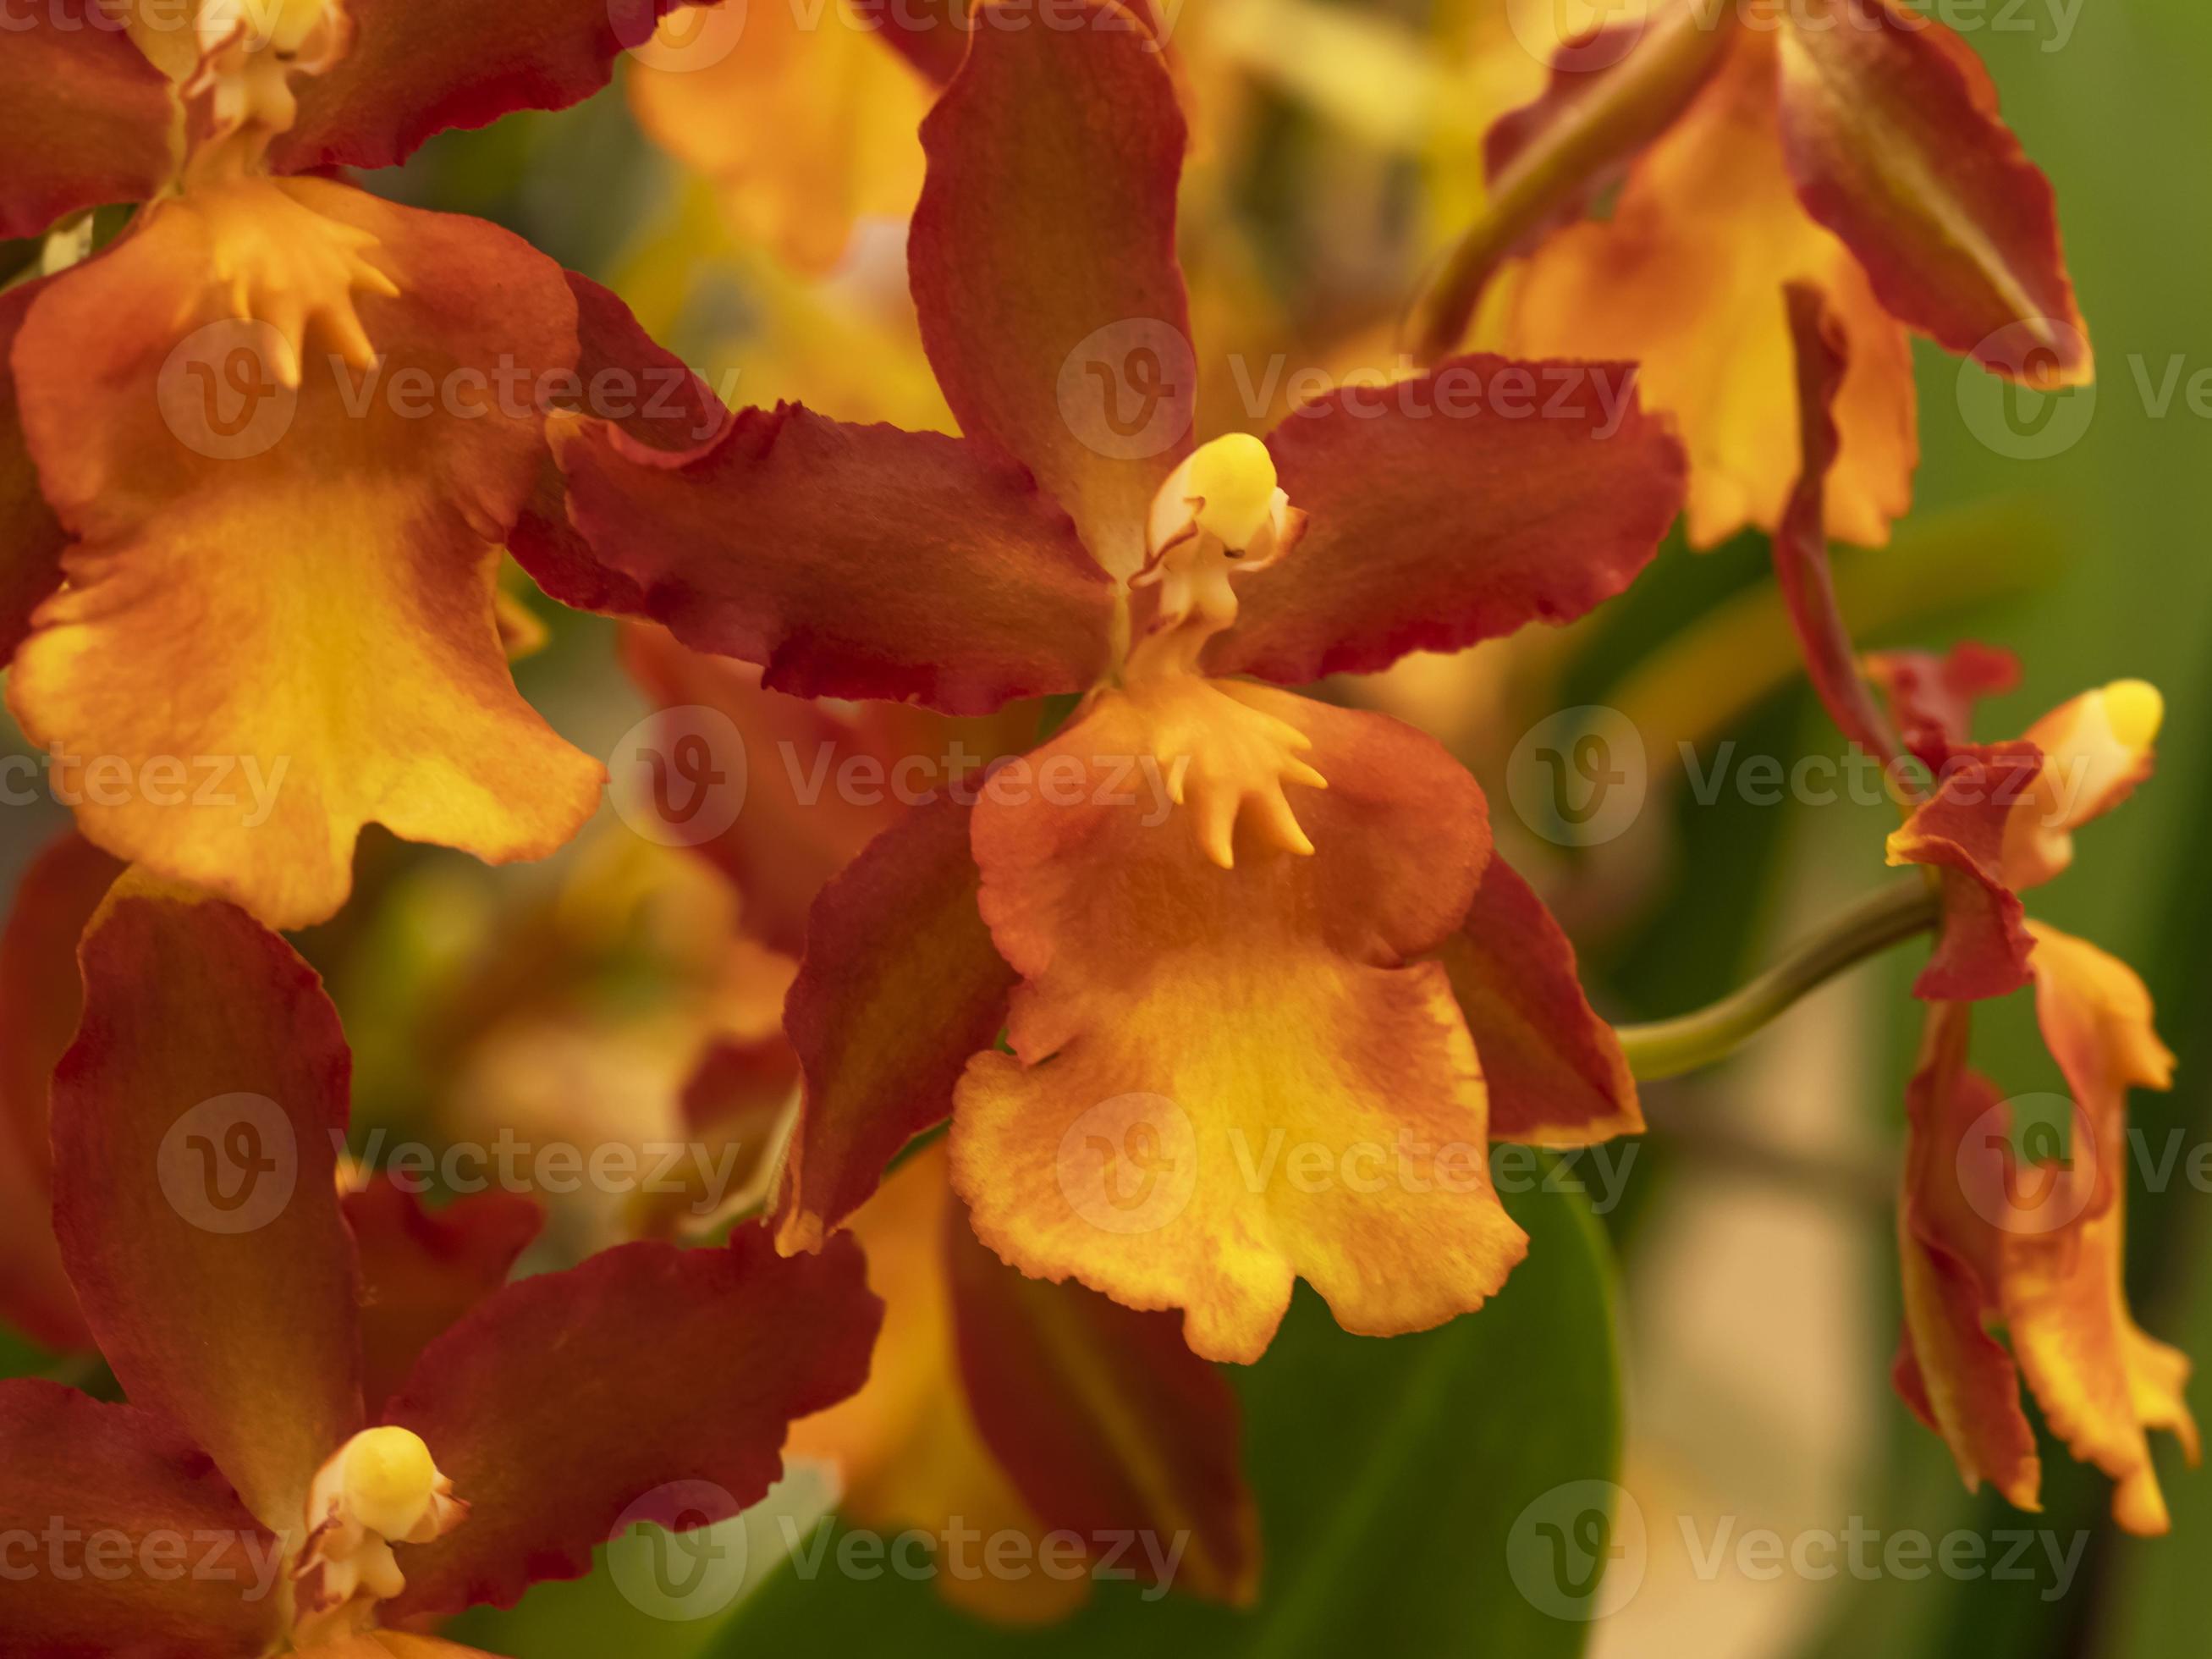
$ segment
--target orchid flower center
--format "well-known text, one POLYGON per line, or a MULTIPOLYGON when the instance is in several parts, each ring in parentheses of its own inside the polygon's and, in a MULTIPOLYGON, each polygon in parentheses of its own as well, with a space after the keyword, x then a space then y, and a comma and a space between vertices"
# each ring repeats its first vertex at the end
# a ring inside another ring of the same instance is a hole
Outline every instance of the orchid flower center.
POLYGON ((319 1638, 373 1626, 375 1605, 400 1595, 406 1584, 392 1545, 430 1543, 465 1521, 469 1505, 453 1497, 453 1483, 438 1468, 426 1443, 408 1429, 385 1425, 357 1433, 322 1467, 309 1492, 307 1538, 293 1569, 296 1601, 295 1630, 319 1638))
POLYGON ((1300 757, 1312 746, 1303 732, 1207 678, 1200 663, 1207 642, 1235 623, 1240 605, 1233 581, 1269 568, 1291 553, 1303 529, 1304 517, 1291 507, 1266 446, 1241 433, 1217 438, 1193 452, 1163 483, 1148 514, 1146 565, 1130 582, 1131 590, 1157 589, 1158 602, 1122 666, 1118 694, 1140 718, 1146 745, 1168 779, 1171 800, 1188 811, 1204 853, 1223 869, 1234 868, 1236 830, 1241 817, 1265 845, 1304 856, 1314 852, 1284 793, 1288 783, 1324 788, 1326 780, 1300 757))

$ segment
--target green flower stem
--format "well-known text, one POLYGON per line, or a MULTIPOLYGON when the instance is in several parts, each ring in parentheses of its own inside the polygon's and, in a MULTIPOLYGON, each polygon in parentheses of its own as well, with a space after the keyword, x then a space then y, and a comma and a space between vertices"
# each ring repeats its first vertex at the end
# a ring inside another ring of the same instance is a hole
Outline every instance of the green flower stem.
POLYGON ((1811 991, 1838 973, 1899 943, 1934 928, 1939 917, 1940 895, 1936 886, 1917 878, 1893 884, 1838 914, 1820 933, 1760 976, 1704 1009, 1674 1018, 1616 1029, 1633 1075, 1643 1083, 1679 1076, 1726 1058, 1811 991))

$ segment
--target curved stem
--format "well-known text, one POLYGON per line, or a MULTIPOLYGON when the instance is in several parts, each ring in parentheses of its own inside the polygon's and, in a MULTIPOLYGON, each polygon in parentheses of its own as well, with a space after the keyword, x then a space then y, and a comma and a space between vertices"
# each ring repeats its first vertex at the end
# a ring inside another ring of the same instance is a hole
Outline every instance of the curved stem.
POLYGON ((1893 884, 1841 913, 1814 939, 1751 982, 1703 1009, 1668 1020, 1619 1027, 1616 1031, 1634 1075, 1641 1082, 1674 1077, 1724 1059, 1812 990, 1844 969, 1936 926, 1941 895, 1931 884, 1916 878, 1893 884))

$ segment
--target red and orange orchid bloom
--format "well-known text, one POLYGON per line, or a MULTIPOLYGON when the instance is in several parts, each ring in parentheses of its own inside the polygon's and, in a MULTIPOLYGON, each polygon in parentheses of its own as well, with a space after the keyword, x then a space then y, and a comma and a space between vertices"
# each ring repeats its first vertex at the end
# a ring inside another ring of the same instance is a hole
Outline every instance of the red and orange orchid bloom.
MULTIPOLYGON (((512 108, 568 105, 603 86, 622 46, 646 39, 665 0, 553 0, 524 25, 488 0, 440 7, 434 26, 392 0, 210 0, 179 6, 58 0, 10 31, 0 77, 9 166, 0 185, 0 234, 26 236, 102 202, 143 204, 123 234, 90 260, 0 294, 0 648, 14 657, 8 701, 94 843, 293 927, 329 917, 348 895, 355 840, 368 822, 498 861, 542 856, 568 840, 598 803, 602 770, 556 735, 513 688, 495 621, 497 560, 544 481, 543 403, 590 396, 592 310, 612 302, 508 233, 481 221, 400 207, 325 174, 395 163, 441 127, 483 125, 512 108)), ((633 372, 625 403, 653 401, 633 372)))
POLYGON ((110 1405, 42 1380, 0 1382, 0 1535, 9 1539, 10 1652, 254 1656, 298 1650, 368 1655, 464 1651, 385 1627, 517 1598, 533 1581, 581 1575, 595 1547, 632 1520, 695 1527, 726 1518, 774 1482, 788 1425, 848 1395, 862 1382, 880 1314, 853 1245, 803 1263, 779 1260, 757 1229, 715 1250, 629 1244, 571 1269, 493 1289, 527 1229, 473 1225, 464 1241, 391 1188, 342 1211, 337 1176, 349 1060, 336 1015, 310 969, 281 941, 233 907, 130 872, 111 890, 83 940, 84 1023, 54 1076, 54 1228, 84 1318, 131 1403, 110 1405), (404 1322, 359 1304, 370 1278, 411 1255, 417 1279, 404 1322))
POLYGON ((1195 1352, 1248 1361, 1264 1351, 1302 1276, 1359 1333, 1419 1330, 1474 1308, 1500 1285, 1526 1243, 1497 1201, 1483 1158, 1497 1118, 1565 1142, 1637 1127, 1632 1085, 1577 989, 1540 1006, 1580 1061, 1530 1069, 1534 1098, 1494 1097, 1444 963, 1462 923, 1502 929, 1465 953, 1518 959, 1522 989, 1573 972, 1564 939, 1490 848, 1481 792, 1435 743, 1407 727, 1237 677, 1293 684, 1575 617, 1624 587, 1651 556, 1680 501, 1681 455, 1660 423, 1636 409, 1522 419, 1446 406, 1449 377, 1536 376, 1541 368, 1473 357, 1392 389, 1379 408, 1349 392, 1321 400, 1260 440, 1237 434, 1192 447, 1186 299, 1172 245, 1184 129, 1171 78, 1146 34, 1109 0, 1071 15, 1080 27, 982 28, 922 132, 929 167, 908 249, 924 341, 964 437, 842 425, 796 406, 743 411, 708 446, 674 452, 586 419, 556 434, 573 525, 618 586, 688 644, 763 664, 768 687, 805 696, 908 699, 972 714, 1027 696, 1081 694, 1069 724, 970 800, 949 793, 880 839, 822 893, 786 1017, 808 1088, 779 1206, 781 1243, 811 1249, 866 1200, 904 1141, 951 1114, 951 1178, 982 1240, 1030 1276, 1079 1280, 1137 1310, 1181 1309, 1195 1352), (1303 1175, 1245 1179, 1244 1161, 1271 1170, 1270 1139, 1295 1143, 1303 1175), (1134 1218, 1116 1204, 1165 1174, 1176 1200, 1134 1218), (1362 1165, 1316 1191, 1315 1157, 1362 1165))
POLYGON ((2114 1517, 2131 1533, 2161 1534, 2170 1524, 2147 1437, 2152 1428, 2174 1432, 2193 1465, 2200 1454, 2197 1427, 2183 1396, 2189 1360, 2137 1327, 2125 1297, 2124 1257, 2129 1090, 2168 1087, 2174 1061, 2153 1030, 2150 994, 2124 963, 2084 940, 2026 917, 2021 896, 2068 867, 2075 830, 2118 803, 2148 774, 2162 704, 2155 690, 2124 680, 2075 698, 2034 723, 2020 743, 1980 746, 1969 740, 1974 699, 2014 684, 2018 667, 2006 654, 1966 645, 1943 659, 1908 653, 1872 659, 1909 744, 1941 781, 1888 843, 1891 862, 1923 865, 1939 878, 1946 896, 1938 949, 1918 988, 1930 1001, 1922 1056, 1909 1091, 1910 1136, 1899 1217, 1906 1329, 1896 1372, 1899 1392, 1946 1440, 1970 1486, 1986 1480, 2018 1506, 2035 1508, 2041 1474, 2033 1434, 2019 1401, 2023 1375, 2054 1433, 2115 1480, 2114 1517), (2069 1157, 2024 1162, 2013 1147, 2014 1108, 1968 1060, 1972 1000, 2016 989, 2032 981, 2040 1031, 2071 1095, 2069 1157))
POLYGON ((1528 257, 1485 319, 1485 333, 1516 353, 1633 358, 1650 404, 1675 416, 1692 461, 1686 526, 1697 547, 1779 524, 1799 454, 1790 323, 1778 290, 1794 282, 1818 289, 1844 336, 1849 369, 1835 407, 1841 441, 1826 509, 1829 533, 1852 544, 1881 544, 1909 504, 1918 445, 1909 332, 1918 332, 1990 371, 2045 388, 2087 381, 2093 357, 2062 255, 2051 188, 2000 118, 1994 84, 1970 46, 1940 21, 1896 0, 1762 0, 1718 6, 1675 0, 1563 46, 1546 93, 1493 125, 1485 149, 1494 192, 1491 210, 1460 248, 1424 316, 1422 349, 1440 354, 1462 335, 1486 281, 1517 253, 1528 257), (1584 209, 1624 169, 1626 177, 1608 217, 1586 220, 1584 209))

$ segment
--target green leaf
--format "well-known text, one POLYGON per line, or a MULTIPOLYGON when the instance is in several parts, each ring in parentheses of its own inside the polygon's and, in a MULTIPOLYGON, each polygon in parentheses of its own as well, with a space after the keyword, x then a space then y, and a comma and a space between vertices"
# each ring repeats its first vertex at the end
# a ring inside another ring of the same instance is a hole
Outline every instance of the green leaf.
POLYGON ((1552 1618, 1516 1590, 1506 1550, 1516 1519, 1532 1502, 1565 1484, 1615 1478, 1622 1435, 1607 1247, 1578 1196, 1534 1192, 1507 1200, 1532 1239, 1529 1256, 1490 1305, 1436 1332, 1386 1340, 1347 1336, 1304 1288, 1278 1340, 1261 1364, 1237 1375, 1247 1415, 1246 1467, 1261 1507, 1266 1575, 1259 1607, 1240 1613, 1172 1596, 1147 1602, 1135 1585, 1104 1582, 1075 1620, 1037 1631, 980 1625, 948 1608, 932 1585, 883 1571, 866 1579, 839 1571, 838 1539, 799 1540, 812 1575, 789 1563, 740 1607, 712 1652, 728 1659, 798 1650, 960 1656, 1202 1654, 1338 1656, 1349 1650, 1543 1659, 1580 1653, 1589 1626, 1552 1618))

